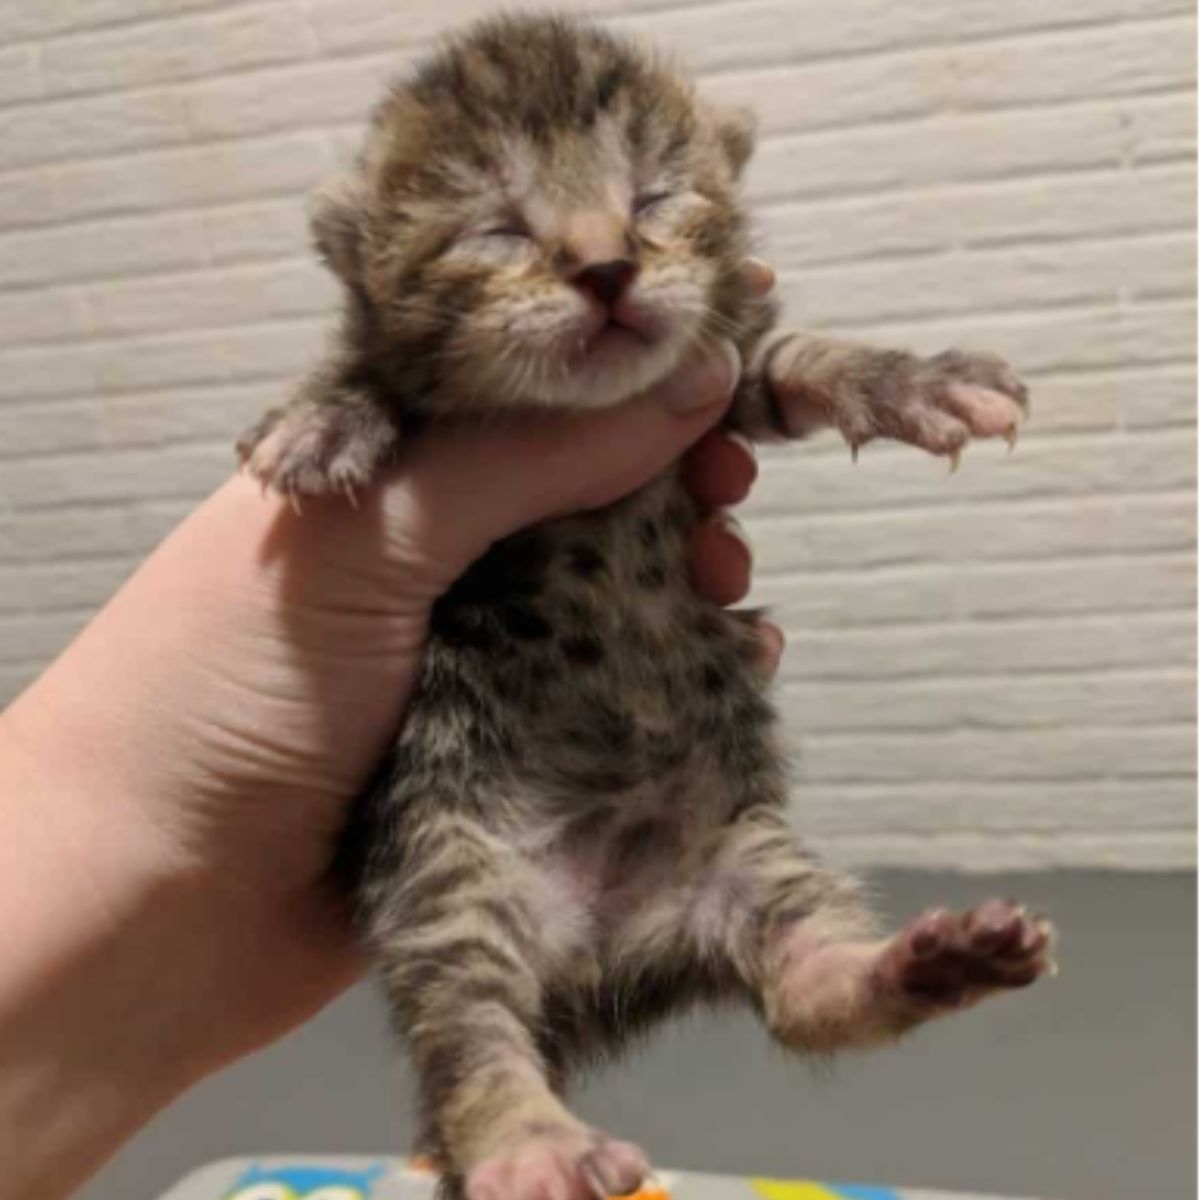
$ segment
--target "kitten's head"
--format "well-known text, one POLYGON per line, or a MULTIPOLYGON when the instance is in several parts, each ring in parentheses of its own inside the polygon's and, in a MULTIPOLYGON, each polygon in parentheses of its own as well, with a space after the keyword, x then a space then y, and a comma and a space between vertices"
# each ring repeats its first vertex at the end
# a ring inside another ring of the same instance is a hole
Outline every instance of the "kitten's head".
POLYGON ((736 198, 736 179, 752 148, 750 125, 743 116, 716 113, 699 104, 686 80, 629 42, 558 17, 496 19, 472 28, 390 93, 377 110, 356 172, 319 198, 314 223, 318 246, 350 290, 353 339, 367 369, 425 398, 428 409, 529 403, 594 408, 618 402, 669 373, 687 348, 721 333, 735 333, 748 300, 737 270, 745 251, 744 223, 736 198))

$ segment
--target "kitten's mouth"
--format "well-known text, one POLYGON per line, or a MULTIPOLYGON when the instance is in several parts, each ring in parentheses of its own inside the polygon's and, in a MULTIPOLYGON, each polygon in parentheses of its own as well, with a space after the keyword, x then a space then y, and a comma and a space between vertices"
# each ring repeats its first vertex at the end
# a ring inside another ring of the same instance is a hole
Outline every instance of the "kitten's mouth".
POLYGON ((661 322, 643 310, 632 306, 618 305, 615 309, 596 313, 587 324, 575 349, 570 356, 572 367, 597 366, 650 349, 659 343, 664 332, 661 322))
POLYGON ((649 331, 632 324, 629 324, 610 315, 606 321, 589 340, 591 346, 595 346, 607 339, 621 341, 636 345, 652 345, 657 339, 651 335, 649 331))

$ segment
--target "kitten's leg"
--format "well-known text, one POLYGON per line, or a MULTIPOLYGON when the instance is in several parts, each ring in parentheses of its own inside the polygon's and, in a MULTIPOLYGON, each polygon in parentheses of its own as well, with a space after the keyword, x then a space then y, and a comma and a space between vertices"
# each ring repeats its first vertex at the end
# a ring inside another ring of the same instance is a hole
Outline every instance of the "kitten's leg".
POLYGON ((743 383, 730 420, 753 437, 798 439, 829 425, 839 430, 853 449, 878 437, 905 441, 955 462, 969 438, 1001 436, 1014 443, 1020 421, 1027 410, 1028 389, 1002 359, 989 354, 951 350, 929 357, 796 332, 775 336, 761 349, 743 383))
POLYGON ((369 485, 395 453, 399 438, 395 417, 365 390, 337 379, 332 369, 319 372, 302 386, 298 395, 287 406, 270 411, 237 442, 240 463, 265 485, 293 497, 340 492, 352 496, 355 490, 369 485))
POLYGON ((810 1051, 830 1051, 887 1040, 928 1019, 960 1009, 1000 991, 1027 986, 1050 968, 1051 926, 1012 902, 992 900, 962 914, 937 909, 921 915, 890 938, 871 937, 870 924, 854 899, 854 885, 798 852, 784 820, 773 812, 748 813, 728 835, 713 872, 711 905, 722 912, 722 919, 706 932, 719 938, 719 950, 758 999, 771 1032, 787 1046, 810 1051))
POLYGON ((889 938, 879 942, 843 943, 822 941, 820 934, 799 924, 784 934, 776 948, 763 993, 764 1008, 771 1031, 784 1043, 799 1049, 822 1051, 886 1041, 931 1018, 965 1008, 997 992, 1028 986, 1053 966, 1050 953, 1052 931, 1048 923, 1008 900, 991 900, 963 913, 930 909, 889 938))
POLYGON ((408 1039, 420 1082, 427 1123, 448 1173, 447 1192, 463 1192, 471 1200, 594 1200, 635 1190, 649 1168, 639 1149, 590 1128, 569 1112, 555 1091, 552 1066, 543 1052, 547 1031, 543 1021, 546 980, 554 960, 541 935, 548 913, 538 910, 537 889, 529 886, 528 863, 469 822, 446 820, 439 829, 422 830, 420 857, 412 856, 398 895, 384 899, 384 883, 367 903, 373 942, 396 1020, 408 1039))

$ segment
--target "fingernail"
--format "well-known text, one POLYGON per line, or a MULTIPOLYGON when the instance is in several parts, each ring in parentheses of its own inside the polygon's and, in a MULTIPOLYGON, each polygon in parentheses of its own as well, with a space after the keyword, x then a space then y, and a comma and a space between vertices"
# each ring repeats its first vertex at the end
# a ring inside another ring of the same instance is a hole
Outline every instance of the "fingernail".
POLYGON ((737 385, 741 371, 740 357, 731 342, 722 339, 713 350, 678 372, 672 380, 665 384, 664 400, 670 410, 679 413, 686 413, 714 405, 718 399, 727 399, 737 385))
POLYGON ((776 282, 776 274, 773 268, 763 260, 752 256, 746 260, 744 266, 744 274, 754 294, 758 296, 765 296, 772 290, 776 282))
POLYGON ((713 517, 714 522, 727 534, 742 547, 746 554, 749 565, 753 567, 754 554, 752 545, 739 522, 728 513, 722 512, 713 517))
POLYGON ((753 461, 757 463, 757 452, 754 445, 747 436, 740 432, 735 430, 726 430, 724 436, 744 449, 747 454, 753 461))
POLYGON ((731 341, 723 339, 719 342, 719 347, 727 368, 728 374, 727 393, 731 395, 736 388, 740 379, 742 371, 742 363, 740 355, 731 341))
POLYGON ((768 678, 773 677, 779 669, 787 641, 782 630, 774 621, 759 619, 758 628, 760 647, 759 665, 768 678))

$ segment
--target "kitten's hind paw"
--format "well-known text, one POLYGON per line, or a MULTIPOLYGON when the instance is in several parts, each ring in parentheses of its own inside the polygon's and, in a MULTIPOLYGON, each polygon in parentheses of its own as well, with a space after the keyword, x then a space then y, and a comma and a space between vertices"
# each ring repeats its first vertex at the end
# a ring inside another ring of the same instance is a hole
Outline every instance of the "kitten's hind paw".
POLYGON ((934 909, 919 916, 892 939, 876 968, 877 985, 917 1005, 946 1009, 972 1003, 991 992, 1028 986, 1044 974, 1055 971, 1052 956, 1053 930, 1049 923, 1011 901, 991 900, 964 914, 934 909))
POLYGON ((394 452, 398 440, 395 425, 369 402, 325 402, 301 398, 286 407, 270 411, 237 442, 239 463, 266 487, 271 487, 296 501, 297 497, 342 493, 354 504, 356 491, 370 484, 394 452))
POLYGON ((465 1185, 466 1200, 603 1200, 636 1192, 650 1170, 642 1151, 631 1143, 617 1141, 586 1130, 536 1134, 481 1162, 468 1173, 465 1185))

